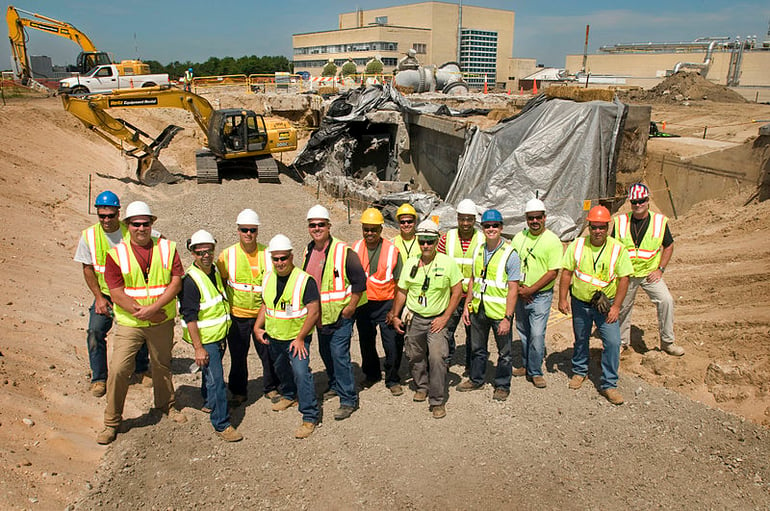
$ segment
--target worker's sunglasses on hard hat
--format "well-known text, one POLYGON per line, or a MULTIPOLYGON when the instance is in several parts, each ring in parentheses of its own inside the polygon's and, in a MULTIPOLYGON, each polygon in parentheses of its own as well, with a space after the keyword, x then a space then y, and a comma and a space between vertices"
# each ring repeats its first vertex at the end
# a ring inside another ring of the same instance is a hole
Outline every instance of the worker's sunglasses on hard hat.
POLYGON ((322 228, 326 227, 327 223, 325 222, 318 222, 314 223, 310 223, 308 224, 308 228, 322 228))
POLYGON ((598 225, 590 224, 589 227, 590 230, 607 230, 608 228, 608 224, 604 224, 598 225))
POLYGON ((645 203, 646 201, 647 203, 648 198, 645 198, 641 199, 634 199, 630 200, 630 203, 633 205, 640 205, 645 203))
POLYGON ((112 219, 116 218, 117 214, 118 213, 112 213, 108 214, 98 214, 98 217, 101 219, 112 219))
POLYGON ((152 225, 151 222, 130 222, 130 225, 133 227, 138 228, 145 227, 149 227, 152 225))
POLYGON ((363 227, 362 230, 366 233, 376 233, 380 232, 381 228, 379 227, 363 227))
POLYGON ((416 220, 412 219, 402 219, 398 221, 401 224, 414 224, 416 220))
POLYGON ((482 224, 482 228, 484 229, 493 228, 500 228, 501 224, 496 222, 491 222, 493 223, 486 223, 482 224))
POLYGON ((438 238, 418 238, 418 244, 421 245, 432 245, 436 243, 437 239, 438 238))
POLYGON ((196 250, 192 252, 198 257, 211 256, 215 253, 213 249, 208 249, 206 250, 196 250))
POLYGON ((542 220, 544 216, 544 215, 541 214, 539 215, 526 216, 526 220, 531 221, 542 220))
POLYGON ((246 228, 242 227, 238 230, 242 233, 249 233, 253 234, 257 232, 258 230, 258 228, 246 228))
POLYGON ((271 256, 272 261, 277 262, 282 262, 288 260, 290 256, 288 255, 284 256, 271 256))

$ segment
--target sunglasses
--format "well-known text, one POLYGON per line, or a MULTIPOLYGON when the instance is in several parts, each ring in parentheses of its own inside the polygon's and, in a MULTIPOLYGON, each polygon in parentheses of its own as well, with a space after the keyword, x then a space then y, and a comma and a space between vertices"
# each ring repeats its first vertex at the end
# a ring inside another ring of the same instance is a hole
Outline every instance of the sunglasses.
POLYGON ((112 219, 116 218, 117 214, 118 213, 113 213, 109 214, 98 214, 98 217, 101 219, 112 219))
POLYGON ((649 199, 645 198, 643 199, 638 199, 630 200, 630 203, 633 205, 637 205, 644 204, 649 199))
POLYGON ((592 230, 606 230, 608 229, 608 225, 606 224, 604 225, 589 225, 589 229, 592 230))
POLYGON ((284 256, 271 256, 272 261, 277 262, 282 262, 288 260, 290 256, 288 255, 284 256))
POLYGON ((209 249, 207 250, 198 250, 192 252, 198 257, 211 256, 215 253, 213 249, 209 249))
POLYGON ((132 227, 139 228, 145 227, 149 227, 153 224, 150 222, 130 222, 130 224, 132 227))
POLYGON ((494 228, 500 228, 501 224, 499 223, 486 223, 481 225, 483 229, 494 228))
POLYGON ((411 219, 401 219, 403 220, 399 220, 399 223, 403 225, 404 224, 414 224, 415 222, 415 220, 411 219))
POLYGON ((363 227, 362 230, 366 233, 376 233, 380 232, 381 228, 377 227, 371 228, 367 227, 363 227))
POLYGON ((541 214, 541 215, 526 216, 526 220, 529 221, 542 220, 544 217, 545 216, 541 214))
POLYGON ((238 230, 242 233, 249 233, 253 234, 257 232, 258 230, 258 228, 246 228, 242 227, 238 230))
POLYGON ((310 223, 308 224, 308 228, 322 228, 326 227, 327 223, 325 222, 319 222, 315 223, 310 223))
POLYGON ((432 245, 436 243, 437 239, 438 238, 418 238, 418 244, 421 245, 432 245))

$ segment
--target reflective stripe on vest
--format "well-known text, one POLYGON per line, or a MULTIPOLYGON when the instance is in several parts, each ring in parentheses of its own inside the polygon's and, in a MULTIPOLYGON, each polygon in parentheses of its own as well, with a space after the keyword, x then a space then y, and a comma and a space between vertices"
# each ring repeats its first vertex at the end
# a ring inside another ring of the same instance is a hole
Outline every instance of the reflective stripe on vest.
POLYGON ((265 328, 267 333, 271 338, 279 340, 294 340, 301 331, 308 313, 307 307, 303 305, 302 300, 310 275, 295 266, 287 281, 280 300, 276 300, 278 278, 273 271, 266 273, 263 285, 263 290, 265 313, 265 328), (280 305, 276 309, 276 301, 280 305), (291 306, 288 311, 286 305, 291 306))
POLYGON ((481 278, 484 267, 484 244, 479 245, 474 252, 473 263, 473 276, 474 280, 472 306, 473 312, 478 312, 482 297, 485 307, 485 314, 492 319, 501 319, 505 316, 508 290, 507 261, 514 249, 511 245, 505 243, 492 254, 487 265, 487 275, 491 274, 494 278, 481 278), (483 294, 481 290, 483 285, 487 285, 483 294))
POLYGON ((367 276, 367 296, 369 300, 382 301, 393 299, 395 296, 396 283, 394 279, 393 273, 398 261, 399 253, 396 247, 389 241, 382 239, 380 253, 376 272, 370 275, 367 269, 369 266, 369 254, 364 240, 360 240, 354 244, 353 249, 358 255, 367 276))
POLYGON ((466 251, 463 251, 458 229, 451 229, 446 233, 445 244, 446 254, 453 258, 460 268, 463 278, 462 283, 463 293, 467 292, 469 282, 472 271, 473 259, 473 255, 477 247, 484 243, 485 239, 483 233, 479 231, 474 231, 474 234, 466 251))
POLYGON ((615 233, 614 237, 627 249, 634 269, 634 276, 645 276, 658 268, 662 254, 662 245, 668 218, 661 214, 650 212, 650 224, 637 248, 630 233, 630 214, 617 216, 614 223, 615 233))
MULTIPOLYGON (((205 273, 193 264, 188 270, 185 278, 192 278, 200 293, 200 305, 197 323, 202 344, 207 344, 219 341, 226 337, 231 321, 228 304, 224 296, 224 287, 218 271, 214 265, 216 286, 205 273)), ((182 318, 180 322, 183 329, 183 339, 188 342, 192 342, 186 322, 182 318)))
POLYGON ((604 288, 610 284, 615 278, 614 271, 618 258, 623 247, 619 244, 614 244, 612 250, 609 269, 609 279, 606 281, 597 278, 591 274, 583 272, 580 267, 586 238, 582 237, 576 241, 575 252, 575 268, 574 273, 575 277, 584 282, 600 288, 604 288))
POLYGON ((265 246, 257 243, 257 262, 260 272, 255 276, 252 270, 249 259, 240 244, 240 242, 225 249, 224 259, 228 275, 226 292, 232 306, 250 310, 258 310, 261 305, 262 281, 264 274, 273 268, 265 246))
MULTIPOLYGON (((105 295, 109 295, 109 290, 104 277, 107 253, 110 249, 109 241, 101 224, 96 224, 83 231, 82 236, 88 247, 91 257, 91 264, 94 269, 101 292, 105 295)), ((128 230, 124 223, 120 222, 119 226, 124 240, 129 240, 129 235, 128 230)))

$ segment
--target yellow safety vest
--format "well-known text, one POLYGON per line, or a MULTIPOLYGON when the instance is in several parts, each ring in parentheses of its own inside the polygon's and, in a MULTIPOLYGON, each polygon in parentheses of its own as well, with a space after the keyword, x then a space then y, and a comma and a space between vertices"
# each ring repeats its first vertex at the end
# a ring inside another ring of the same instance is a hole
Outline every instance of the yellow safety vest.
POLYGON ((575 250, 574 254, 575 266, 571 288, 572 293, 576 298, 589 303, 596 290, 601 290, 610 298, 614 298, 617 290, 617 276, 615 272, 616 265, 623 249, 622 244, 612 238, 607 237, 605 250, 601 254, 597 261, 594 261, 590 250, 584 250, 587 237, 579 237, 575 242, 575 250))
POLYGON ((662 255, 662 245, 667 223, 667 216, 658 213, 650 212, 650 222, 639 247, 635 246, 630 232, 631 214, 616 216, 614 220, 614 238, 620 241, 628 251, 634 270, 633 277, 644 277, 656 270, 659 266, 662 255))
POLYGON ((482 232, 475 231, 467 250, 463 251, 458 229, 455 228, 448 231, 445 240, 445 244, 446 254, 454 259, 458 265, 463 276, 462 284, 463 294, 467 293, 469 281, 472 273, 473 259, 473 255, 477 247, 485 242, 485 238, 482 232))
MULTIPOLYGON (((109 241, 101 224, 97 223, 82 232, 82 236, 88 247, 91 255, 91 263, 94 269, 102 294, 109 296, 109 289, 104 278, 106 256, 110 248, 109 241)), ((131 238, 126 225, 122 222, 120 222, 120 228, 123 239, 127 241, 131 238)))
POLYGON ((395 236, 391 242, 395 245, 399 252, 399 256, 401 259, 402 267, 404 267, 408 259, 412 257, 419 257, 421 254, 420 248, 416 236, 408 244, 400 235, 395 236))
POLYGON ((265 329, 268 335, 273 339, 285 341, 293 341, 299 335, 309 311, 302 301, 308 281, 312 277, 307 273, 294 266, 279 300, 276 300, 277 294, 277 285, 278 275, 272 271, 265 275, 263 291, 265 314, 265 329))
MULTIPOLYGON (((197 323, 202 344, 207 344, 217 342, 225 338, 231 323, 229 311, 229 304, 225 297, 224 286, 216 266, 214 267, 216 286, 202 270, 193 264, 188 270, 184 278, 192 278, 200 293, 200 305, 197 323)), ((183 329, 183 339, 189 343, 193 343, 186 323, 183 318, 180 323, 183 329)))
MULTIPOLYGON (((134 299, 141 305, 149 305, 153 303, 164 293, 171 281, 171 269, 176 251, 176 243, 162 238, 152 238, 153 247, 148 277, 146 281, 142 270, 132 250, 130 241, 125 241, 110 250, 108 254, 119 267, 124 279, 124 291, 127 296, 134 299)), ((121 325, 132 327, 146 327, 158 324, 138 319, 117 304, 114 305, 115 320, 121 325)), ((176 297, 162 308, 166 314, 166 318, 163 322, 173 319, 176 314, 176 297)))
POLYGON ((249 260, 239 242, 225 249, 223 259, 227 274, 226 291, 231 307, 254 311, 258 311, 262 304, 262 285, 264 274, 272 269, 272 263, 267 256, 267 247, 261 244, 257 244, 257 257, 259 270, 256 276, 251 268, 249 260))
POLYGON ((473 295, 471 304, 472 312, 477 313, 483 296, 485 313, 488 318, 500 321, 505 316, 508 291, 508 277, 506 269, 506 265, 509 257, 513 251, 513 247, 507 243, 503 243, 489 259, 484 277, 484 244, 477 246, 473 258, 473 295))

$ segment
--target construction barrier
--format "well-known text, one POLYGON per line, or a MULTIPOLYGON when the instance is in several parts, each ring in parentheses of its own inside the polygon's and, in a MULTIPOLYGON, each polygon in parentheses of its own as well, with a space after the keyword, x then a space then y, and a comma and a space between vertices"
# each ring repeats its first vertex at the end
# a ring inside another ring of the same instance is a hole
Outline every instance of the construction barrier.
POLYGON ((235 86, 248 87, 248 77, 244 74, 236 74, 234 75, 204 76, 198 77, 194 77, 192 81, 193 90, 197 90, 199 88, 225 86, 235 86))
POLYGON ((270 93, 279 93, 284 92, 301 93, 307 91, 309 86, 300 74, 291 74, 287 72, 276 72, 267 74, 252 74, 248 76, 248 87, 251 92, 270 93))

